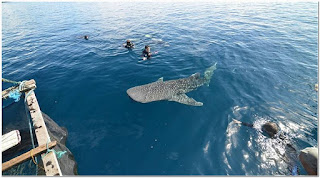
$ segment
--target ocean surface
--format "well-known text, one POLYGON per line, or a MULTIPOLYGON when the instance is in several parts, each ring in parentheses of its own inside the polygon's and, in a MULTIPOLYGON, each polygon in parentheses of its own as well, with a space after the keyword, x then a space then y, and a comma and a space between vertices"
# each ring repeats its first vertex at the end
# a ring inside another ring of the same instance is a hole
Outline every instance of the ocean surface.
MULTIPOLYGON (((287 149, 283 141, 266 137, 261 131, 260 126, 268 120, 277 123, 281 130, 287 137, 286 141, 293 145, 297 151, 312 146, 318 146, 317 138, 318 118, 318 101, 315 86, 317 82, 318 62, 317 44, 318 36, 317 3, 298 2, 294 3, 207 3, 201 2, 167 3, 145 2, 97 3, 77 3, 40 2, 36 3, 2 3, 2 77, 17 81, 35 79, 37 83, 36 93, 41 109, 60 125, 68 129, 69 134, 67 145, 78 163, 78 172, 82 175, 291 175, 293 165, 298 167, 301 174, 307 174, 300 163, 292 156, 287 155, 287 149), (204 104, 201 108, 168 101, 161 101, 144 104, 136 102, 128 97, 126 90, 132 87, 153 82, 162 77, 166 80, 185 78, 199 71, 203 77, 203 71, 217 61, 217 67, 211 79, 210 86, 203 86, 186 94, 204 104), (139 62, 141 53, 145 45, 150 45, 152 51, 159 51, 149 61, 139 62), (233 123, 233 119, 255 124, 253 129, 233 123), (126 49, 122 45, 129 38, 136 45, 133 50, 126 49), (89 40, 82 39, 83 35, 89 35, 89 40)), ((4 89, 9 85, 3 84, 4 89)))

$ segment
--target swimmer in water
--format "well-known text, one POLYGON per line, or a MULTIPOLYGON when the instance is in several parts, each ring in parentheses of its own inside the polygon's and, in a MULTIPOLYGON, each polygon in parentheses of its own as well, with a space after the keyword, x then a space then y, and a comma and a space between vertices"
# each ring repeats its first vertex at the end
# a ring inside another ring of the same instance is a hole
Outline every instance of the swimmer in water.
MULTIPOLYGON (((296 150, 290 142, 290 141, 287 135, 282 132, 280 132, 280 130, 276 123, 272 122, 268 122, 264 124, 263 124, 261 128, 262 131, 269 137, 273 139, 277 139, 279 144, 285 144, 283 145, 287 148, 286 149, 285 155, 280 154, 286 161, 289 166, 289 170, 291 170, 292 175, 298 175, 299 173, 299 171, 296 163, 298 160, 298 155, 296 150)), ((237 124, 242 124, 240 125, 246 126, 252 128, 254 127, 254 124, 242 122, 238 120, 233 119, 233 122, 237 124)))
POLYGON ((151 52, 150 48, 147 44, 145 47, 145 48, 142 53, 143 59, 144 60, 149 59, 150 58, 152 53, 151 52))
POLYGON ((89 36, 85 35, 84 38, 86 40, 90 39, 89 38, 89 36))
MULTIPOLYGON (((275 137, 279 131, 279 129, 277 125, 275 123, 271 122, 268 122, 262 125, 262 131, 266 133, 270 138, 275 138, 275 137)), ((243 122, 233 119, 233 122, 239 124, 253 128, 253 124, 243 122)), ((282 132, 279 137, 281 137, 283 138, 282 132)))
POLYGON ((129 49, 134 48, 134 44, 129 40, 128 39, 125 45, 124 43, 124 47, 129 49))

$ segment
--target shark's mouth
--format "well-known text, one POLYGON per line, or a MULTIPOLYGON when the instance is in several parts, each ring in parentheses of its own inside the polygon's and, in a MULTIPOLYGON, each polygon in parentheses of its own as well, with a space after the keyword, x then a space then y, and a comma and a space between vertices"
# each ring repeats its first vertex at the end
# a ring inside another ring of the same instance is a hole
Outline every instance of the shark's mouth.
POLYGON ((143 103, 147 103, 145 101, 145 95, 142 94, 137 88, 138 87, 134 87, 127 90, 127 92, 128 96, 135 101, 143 103))

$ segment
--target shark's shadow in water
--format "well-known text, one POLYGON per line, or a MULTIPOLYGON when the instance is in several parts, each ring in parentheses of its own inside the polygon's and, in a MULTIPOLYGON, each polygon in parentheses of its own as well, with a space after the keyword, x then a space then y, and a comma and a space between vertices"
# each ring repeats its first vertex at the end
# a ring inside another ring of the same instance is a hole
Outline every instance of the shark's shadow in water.
POLYGON ((209 86, 210 81, 213 74, 216 69, 216 63, 204 71, 204 77, 200 77, 200 73, 196 73, 186 78, 179 79, 166 81, 163 81, 163 77, 160 78, 155 82, 139 86, 133 87, 127 90, 127 94, 135 101, 143 103, 149 103, 149 102, 165 100, 178 102, 184 104, 194 106, 202 106, 203 104, 202 102, 198 102, 192 98, 188 97, 185 93, 192 91, 205 84, 209 86))

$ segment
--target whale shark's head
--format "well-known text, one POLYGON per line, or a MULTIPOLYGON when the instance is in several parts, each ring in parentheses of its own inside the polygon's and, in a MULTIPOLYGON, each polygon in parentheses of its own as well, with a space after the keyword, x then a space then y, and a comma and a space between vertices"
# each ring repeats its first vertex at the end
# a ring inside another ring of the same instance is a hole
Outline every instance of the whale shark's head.
POLYGON ((146 92, 143 92, 142 87, 140 86, 136 86, 138 87, 134 87, 127 90, 127 94, 134 100, 138 102, 145 103, 149 101, 146 101, 146 92))

